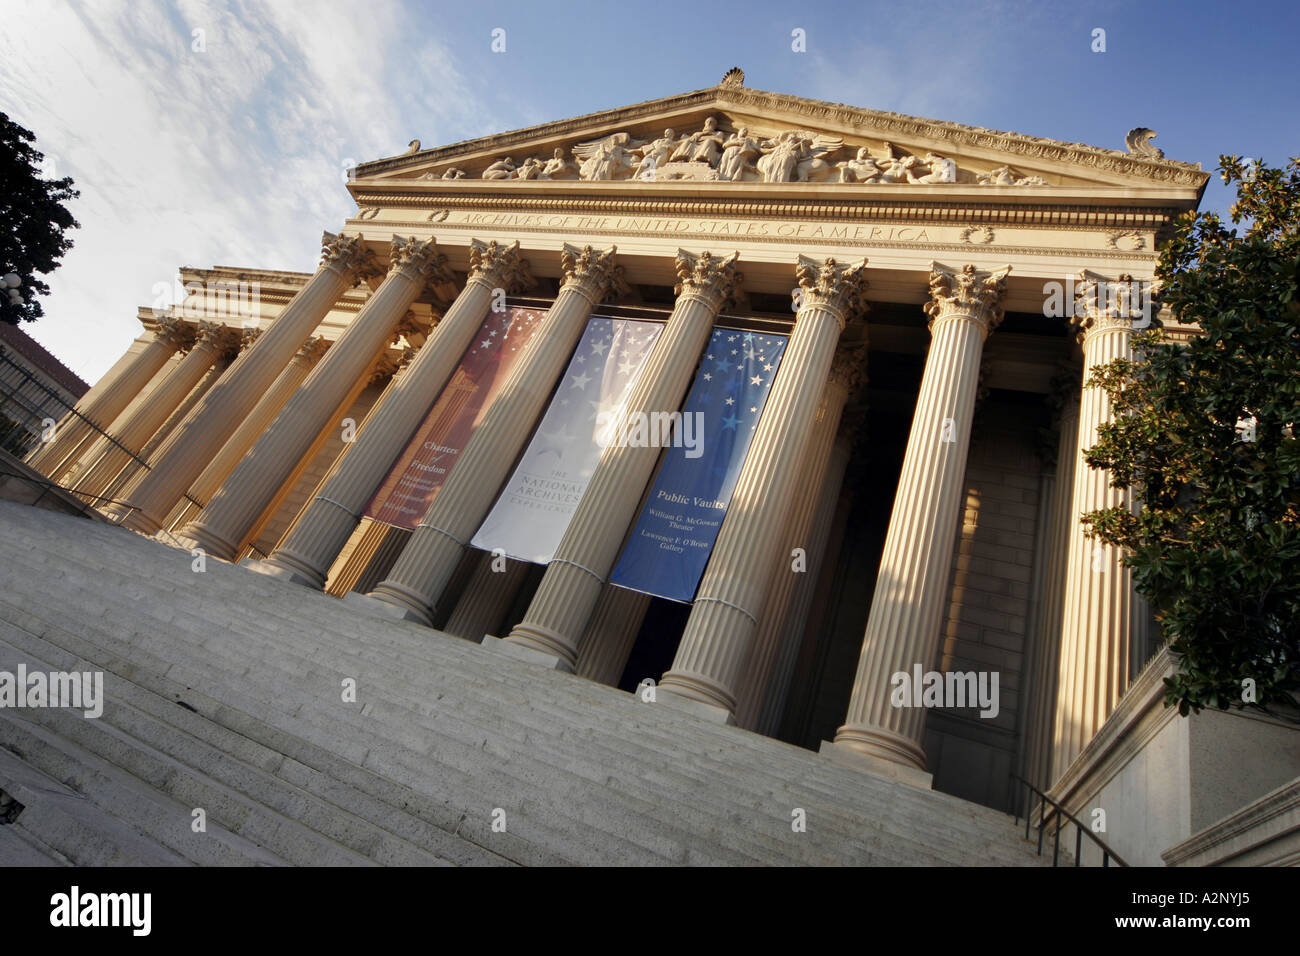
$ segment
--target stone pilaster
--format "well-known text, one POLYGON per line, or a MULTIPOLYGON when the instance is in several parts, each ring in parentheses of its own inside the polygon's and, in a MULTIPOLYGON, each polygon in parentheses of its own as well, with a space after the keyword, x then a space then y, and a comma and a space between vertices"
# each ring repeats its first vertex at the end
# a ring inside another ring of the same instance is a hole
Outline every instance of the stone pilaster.
POLYGON ((1127 504, 1127 492, 1110 487, 1108 471, 1090 468, 1081 456, 1097 442, 1097 427, 1112 417, 1110 397, 1100 388, 1087 384, 1095 368, 1117 358, 1129 358, 1132 316, 1115 295, 1105 295, 1107 281, 1085 271, 1076 285, 1075 321, 1083 351, 1083 385, 1080 396, 1073 473, 1073 487, 1061 630, 1051 780, 1058 779, 1097 732, 1124 692, 1130 675, 1132 595, 1131 573, 1121 565, 1122 549, 1085 536, 1080 514, 1127 504))
MULTIPOLYGON (((571 673, 576 665, 578 643, 588 623, 659 456, 660 448, 612 444, 605 449, 523 619, 505 640, 517 649, 539 653, 571 673)), ((735 268, 738 252, 721 259, 706 251, 697 256, 680 249, 676 259, 677 278, 675 308, 650 354, 624 409, 625 418, 678 411, 718 312, 734 293, 740 279, 735 268)))
POLYGON ((484 553, 476 565, 474 572, 443 629, 445 632, 477 643, 487 634, 495 635, 503 625, 507 614, 527 576, 530 567, 529 563, 484 553), (501 562, 502 570, 494 570, 494 565, 501 562))
POLYGON ((152 335, 146 344, 123 364, 115 365, 106 376, 79 400, 74 408, 56 427, 54 440, 38 449, 27 461, 31 466, 56 481, 62 478, 73 453, 95 430, 94 425, 105 431, 177 351, 192 342, 192 331, 177 319, 164 315, 157 319, 152 335))
POLYGON ((736 722, 743 728, 755 730, 788 637, 793 641, 786 628, 787 613, 797 587, 808 577, 814 560, 810 539, 815 516, 821 505, 816 492, 822 489, 843 410, 851 391, 857 388, 864 376, 865 346, 857 345, 838 350, 829 376, 822 389, 821 400, 801 455, 797 486, 802 493, 795 495, 788 512, 777 550, 776 571, 765 594, 754 644, 737 689, 736 722), (793 550, 797 548, 804 552, 802 567, 798 572, 791 567, 793 550))
POLYGON ((1024 762, 1026 780, 1045 790, 1050 784, 1050 771, 1066 565, 1070 536, 1076 517, 1072 504, 1075 468, 1078 458, 1079 375, 1076 371, 1057 377, 1057 425, 1056 465, 1045 522, 1045 532, 1041 539, 1043 552, 1036 560, 1040 576, 1031 638, 1030 703, 1025 725, 1024 762))
POLYGON ((754 728, 759 733, 770 736, 776 735, 784 718, 792 683, 805 635, 810 634, 815 641, 815 633, 807 627, 809 615, 827 554, 827 548, 845 474, 852 450, 852 439, 842 432, 835 440, 817 500, 817 507, 807 540, 808 570, 798 580, 783 622, 784 635, 778 639, 780 651, 774 671, 765 693, 763 705, 754 728))
POLYGON ((174 510, 164 524, 167 528, 186 525, 205 506, 303 381, 329 346, 328 340, 313 336, 301 347, 244 420, 182 497, 179 513, 174 510))
POLYGON ((864 307, 866 260, 845 267, 828 258, 822 265, 802 255, 795 270, 803 302, 702 580, 672 666, 659 684, 661 690, 734 711, 736 689, 758 632, 758 617, 780 554, 781 536, 801 467, 801 452, 807 443, 840 335, 850 315, 864 307))
POLYGON ((527 348, 474 432, 391 572, 369 596, 399 609, 408 618, 429 624, 435 607, 461 559, 466 543, 487 515, 565 367, 594 307, 612 291, 624 288, 620 268, 614 264, 615 248, 599 251, 587 246, 582 249, 566 245, 561 252, 565 279, 558 295, 527 348))
POLYGON ((949 595, 948 587, 956 527, 963 505, 965 472, 983 343, 1002 318, 1001 300, 1009 267, 991 274, 979 272, 971 265, 957 272, 935 263, 930 277, 930 300, 925 307, 932 336, 874 592, 846 721, 838 730, 833 745, 876 760, 878 766, 925 772, 922 744, 925 708, 891 704, 891 676, 900 672, 911 674, 916 664, 929 671, 938 652, 942 619, 949 595))
POLYGON ((342 294, 374 270, 373 255, 359 238, 324 233, 321 266, 263 334, 232 365, 219 383, 207 394, 160 448, 149 471, 138 476, 123 490, 122 503, 113 513, 127 526, 146 534, 156 532, 167 514, 251 414, 342 294))
POLYGON ((412 304, 431 281, 445 281, 450 275, 433 239, 423 241, 393 237, 390 250, 390 269, 385 279, 314 370, 308 376, 196 520, 182 532, 182 540, 228 561, 235 557, 240 544, 282 486, 294 472, 343 399, 365 374, 412 304))
POLYGON ((101 494, 121 469, 136 455, 140 454, 145 445, 216 363, 223 360, 238 344, 238 331, 217 324, 201 323, 198 338, 194 347, 151 395, 124 423, 114 423, 113 435, 117 444, 105 442, 103 454, 93 461, 87 460, 88 467, 70 477, 69 487, 83 494, 94 496, 101 494))
POLYGON ((295 525, 260 569, 312 588, 323 589, 328 569, 360 520, 362 512, 448 381, 487 315, 497 290, 514 291, 531 283, 526 261, 520 256, 518 242, 508 247, 474 241, 471 247, 471 269, 467 283, 406 370, 385 393, 357 434, 356 441, 344 451, 295 525))

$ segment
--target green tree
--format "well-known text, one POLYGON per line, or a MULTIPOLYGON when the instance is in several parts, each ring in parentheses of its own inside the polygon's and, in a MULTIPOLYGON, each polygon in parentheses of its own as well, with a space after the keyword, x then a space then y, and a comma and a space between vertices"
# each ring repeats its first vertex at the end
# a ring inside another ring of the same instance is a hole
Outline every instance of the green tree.
POLYGON ((1224 181, 1238 189, 1229 228, 1213 212, 1181 216, 1159 259, 1160 302, 1180 323, 1197 325, 1201 333, 1175 343, 1158 327, 1134 337, 1134 361, 1118 360, 1096 370, 1091 381, 1111 395, 1115 415, 1085 454, 1089 466, 1110 469, 1113 486, 1134 491, 1144 507, 1136 514, 1117 507, 1084 516, 1098 538, 1123 548, 1138 590, 1151 602, 1179 669, 1166 683, 1166 705, 1176 704, 1183 715, 1204 708, 1248 707, 1295 719, 1294 696, 1300 685, 1300 302, 1300 159, 1279 170, 1224 155, 1218 168, 1224 181))
POLYGON ((80 226, 63 203, 79 196, 71 178, 48 180, 41 178, 40 165, 44 155, 31 146, 35 135, 11 121, 6 114, 0 113, 0 275, 15 273, 19 276, 21 301, 12 301, 7 289, 0 291, 0 320, 15 324, 23 320, 35 320, 44 314, 39 298, 49 293, 49 285, 36 276, 51 273, 74 243, 64 232, 80 226))

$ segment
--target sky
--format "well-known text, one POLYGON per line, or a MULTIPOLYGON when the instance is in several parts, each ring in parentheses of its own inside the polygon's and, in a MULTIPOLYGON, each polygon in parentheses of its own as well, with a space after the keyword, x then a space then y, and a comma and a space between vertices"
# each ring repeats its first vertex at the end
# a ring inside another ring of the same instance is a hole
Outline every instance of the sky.
MULTIPOLYGON (((50 175, 72 177, 82 195, 70 205, 81 225, 43 303, 47 317, 24 328, 82 377, 93 383, 140 333, 136 307, 161 303, 181 264, 314 271, 322 229, 336 232, 355 207, 343 183, 352 164, 402 153, 413 138, 426 148, 712 86, 734 65, 744 69, 748 87, 1117 149, 1133 126, 1151 127, 1167 157, 1214 168, 1222 152, 1280 164, 1300 151, 1295 59, 1300 3, 1271 0, 1251 3, 1019 0, 885 3, 693 2, 507 2, 148 0, 81 2, 0 0, 0 110, 35 133, 50 175), (794 30, 804 31, 804 51, 795 52, 794 30)), ((1215 178, 1201 207, 1226 211, 1232 197, 1215 178)))

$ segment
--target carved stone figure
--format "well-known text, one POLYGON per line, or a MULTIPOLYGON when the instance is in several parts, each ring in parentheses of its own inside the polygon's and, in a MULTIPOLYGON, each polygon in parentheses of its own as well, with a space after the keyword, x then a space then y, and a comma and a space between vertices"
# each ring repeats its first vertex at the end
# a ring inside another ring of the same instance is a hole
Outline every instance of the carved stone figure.
POLYGON ((930 184, 953 183, 957 182, 957 167, 955 161, 929 151, 922 160, 929 166, 929 171, 926 175, 913 178, 909 181, 920 184, 930 184))
POLYGON ((885 146, 888 155, 882 168, 881 183, 901 183, 914 181, 913 168, 920 164, 920 160, 916 157, 911 155, 899 155, 895 147, 886 141, 885 146))
POLYGON ((485 180, 501 180, 511 178, 518 167, 514 162, 512 157, 506 157, 489 165, 484 171, 481 178, 485 180))
POLYGON ((450 167, 442 174, 441 178, 445 180, 452 180, 461 179, 466 177, 465 171, 457 167, 450 167))
POLYGON ((718 131, 716 119, 711 116, 706 118, 703 129, 686 137, 679 145, 670 158, 671 162, 701 162, 715 167, 721 158, 721 150, 726 137, 718 131))
POLYGON ((581 162, 578 175, 584 180, 610 180, 618 178, 630 169, 633 157, 630 149, 638 145, 632 142, 630 134, 623 132, 617 132, 598 140, 580 143, 572 149, 574 154, 581 162))
POLYGON ((785 131, 775 138, 763 142, 760 148, 764 155, 757 161, 757 167, 762 176, 764 182, 790 182, 793 178, 796 167, 802 155, 802 142, 797 131, 785 131))
POLYGON ((718 179, 726 181, 740 181, 751 162, 753 157, 761 154, 761 148, 758 141, 749 137, 748 129, 742 127, 737 134, 723 144, 723 153, 718 168, 718 179))
POLYGON ((678 144, 678 138, 672 128, 665 129, 661 137, 633 150, 628 151, 642 157, 633 174, 633 178, 640 179, 655 179, 654 171, 666 163, 678 144))
POLYGON ((795 180, 802 182, 810 182, 823 181, 831 177, 836 169, 835 163, 830 162, 830 158, 844 146, 841 138, 800 132, 798 136, 800 144, 800 157, 796 167, 795 180))
POLYGON ((978 174, 977 181, 979 185, 1006 186, 1044 186, 1048 185, 1045 180, 1038 176, 1020 177, 1010 166, 1002 166, 985 173, 978 174))
POLYGON ((858 150, 855 158, 838 164, 840 176, 839 181, 843 183, 878 183, 881 179, 881 172, 880 168, 872 157, 867 147, 863 147, 858 150))
POLYGON ((554 149, 552 158, 545 163, 538 178, 545 180, 566 179, 576 178, 578 174, 578 168, 576 163, 565 155, 563 148, 558 147, 554 149))
POLYGON ((542 162, 535 157, 528 157, 524 162, 516 171, 513 178, 521 180, 534 180, 539 178, 544 167, 542 162))

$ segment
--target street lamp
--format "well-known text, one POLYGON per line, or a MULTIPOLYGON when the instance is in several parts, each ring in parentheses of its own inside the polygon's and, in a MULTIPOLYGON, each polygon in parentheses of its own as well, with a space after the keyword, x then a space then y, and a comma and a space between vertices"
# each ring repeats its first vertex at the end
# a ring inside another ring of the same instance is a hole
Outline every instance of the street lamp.
POLYGON ((3 276, 3 281, 0 287, 8 288, 8 296, 11 303, 16 306, 22 304, 23 300, 21 293, 18 290, 21 285, 21 280, 18 274, 10 272, 3 276))

